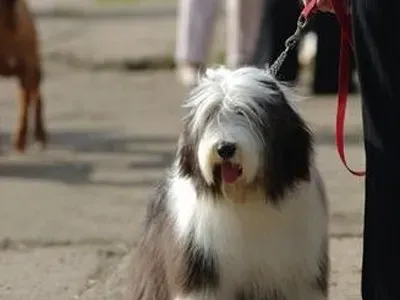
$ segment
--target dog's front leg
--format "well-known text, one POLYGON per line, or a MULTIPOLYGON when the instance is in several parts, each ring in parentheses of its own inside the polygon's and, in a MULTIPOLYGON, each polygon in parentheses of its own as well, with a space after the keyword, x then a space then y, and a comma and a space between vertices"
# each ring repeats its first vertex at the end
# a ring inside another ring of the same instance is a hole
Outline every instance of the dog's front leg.
POLYGON ((221 281, 219 269, 216 258, 211 251, 206 251, 200 246, 196 245, 193 236, 189 235, 184 242, 177 246, 175 249, 174 253, 171 253, 167 256, 171 257, 176 256, 168 264, 167 271, 173 283, 172 289, 173 291, 172 295, 174 300, 216 300, 218 299, 217 295, 221 287, 221 281))
POLYGON ((15 130, 13 139, 14 149, 20 152, 24 151, 26 146, 26 142, 28 122, 28 118, 29 104, 31 96, 30 89, 22 84, 21 85, 20 89, 19 108, 19 113, 16 130, 15 130))
POLYGON ((20 75, 20 96, 18 124, 14 136, 14 148, 20 152, 24 152, 26 145, 28 126, 29 109, 32 103, 35 108, 35 126, 34 133, 36 141, 40 142, 42 147, 44 147, 46 142, 46 133, 43 118, 43 107, 40 90, 40 73, 37 68, 31 67, 32 68, 26 67, 20 75))
POLYGON ((47 138, 46 129, 45 129, 43 113, 43 105, 40 86, 41 84, 41 71, 38 67, 34 73, 35 77, 34 82, 34 87, 31 100, 35 108, 35 122, 34 135, 36 142, 39 142, 41 147, 44 148, 46 144, 47 138))

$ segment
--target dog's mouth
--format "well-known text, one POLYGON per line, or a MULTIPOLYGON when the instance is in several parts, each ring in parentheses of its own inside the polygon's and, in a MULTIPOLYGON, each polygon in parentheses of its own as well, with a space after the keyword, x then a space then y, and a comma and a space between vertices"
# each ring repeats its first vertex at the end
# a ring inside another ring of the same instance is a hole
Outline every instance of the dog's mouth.
POLYGON ((225 183, 231 184, 237 181, 242 175, 243 170, 241 165, 240 164, 236 164, 228 161, 225 161, 220 164, 216 165, 215 169, 215 173, 216 173, 220 176, 221 180, 225 183))

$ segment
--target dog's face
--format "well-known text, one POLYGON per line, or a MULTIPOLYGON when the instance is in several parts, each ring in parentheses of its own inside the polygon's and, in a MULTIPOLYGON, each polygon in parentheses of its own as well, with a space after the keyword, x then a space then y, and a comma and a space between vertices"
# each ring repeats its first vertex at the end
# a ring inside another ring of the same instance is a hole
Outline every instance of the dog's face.
POLYGON ((178 154, 181 174, 195 179, 199 188, 221 194, 234 201, 245 201, 250 192, 262 191, 266 200, 275 201, 282 197, 287 189, 292 187, 299 180, 308 180, 311 145, 311 137, 303 121, 291 107, 280 87, 266 71, 254 68, 244 68, 233 71, 221 68, 214 70, 208 70, 197 86, 192 92, 186 104, 189 111, 185 119, 185 128, 180 140, 178 154))

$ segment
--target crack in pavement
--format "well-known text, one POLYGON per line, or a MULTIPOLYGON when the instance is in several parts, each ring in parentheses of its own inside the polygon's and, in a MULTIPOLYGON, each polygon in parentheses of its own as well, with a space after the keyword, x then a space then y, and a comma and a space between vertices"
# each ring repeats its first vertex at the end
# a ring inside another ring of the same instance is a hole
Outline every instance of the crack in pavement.
POLYGON ((111 276, 115 271, 122 260, 128 253, 128 251, 123 252, 125 253, 111 254, 108 252, 98 253, 99 261, 96 269, 88 276, 84 285, 79 291, 75 294, 74 299, 79 299, 84 293, 93 288, 97 285, 101 284, 111 276))
MULTIPOLYGON (((6 237, 0 240, 0 251, 19 250, 28 250, 40 248, 56 248, 76 246, 80 247, 83 246, 92 246, 104 248, 105 247, 119 248, 122 252, 126 253, 127 249, 132 247, 136 247, 137 242, 131 243, 130 244, 125 241, 121 240, 109 240, 98 238, 90 238, 79 240, 63 240, 41 239, 29 239, 15 240, 9 237, 6 237)), ((358 239, 363 237, 363 233, 342 232, 344 233, 332 233, 329 235, 331 239, 335 239, 339 240, 344 239, 358 239)), ((109 254, 113 255, 111 251, 109 254)))
MULTIPOLYGON (((51 8, 51 7, 43 9, 33 9, 33 15, 38 19, 56 19, 58 20, 63 19, 92 20, 96 21, 100 20, 131 19, 133 18, 138 19, 143 18, 147 19, 174 18, 177 13, 176 5, 172 4, 173 5, 151 5, 147 7, 137 7, 129 5, 117 6, 106 6, 100 7, 93 6, 89 7, 85 6, 76 6, 62 7, 61 5, 51 8)), ((221 13, 222 14, 226 13, 223 9, 221 13)))
POLYGON ((50 62, 61 64, 71 68, 82 69, 90 71, 99 71, 103 70, 118 71, 133 71, 154 70, 173 69, 175 65, 172 54, 163 56, 155 57, 130 58, 124 58, 112 60, 113 59, 106 59, 97 61, 83 58, 71 53, 56 51, 49 51, 43 55, 44 59, 50 62))
MULTIPOLYGON (((73 246, 77 247, 88 246, 101 247, 102 249, 107 248, 112 250, 104 250, 108 255, 118 254, 119 251, 124 253, 131 247, 136 245, 134 244, 132 245, 122 240, 109 240, 97 238, 90 238, 79 240, 63 240, 41 239, 29 239, 15 240, 9 237, 6 237, 0 240, 0 251, 21 250, 30 250, 40 248, 54 248, 69 247, 73 246)), ((103 250, 99 250, 101 253, 103 250)))
POLYGON ((363 238, 363 233, 359 233, 345 232, 343 233, 334 233, 330 234, 330 238, 333 239, 339 240, 348 239, 358 239, 363 238))

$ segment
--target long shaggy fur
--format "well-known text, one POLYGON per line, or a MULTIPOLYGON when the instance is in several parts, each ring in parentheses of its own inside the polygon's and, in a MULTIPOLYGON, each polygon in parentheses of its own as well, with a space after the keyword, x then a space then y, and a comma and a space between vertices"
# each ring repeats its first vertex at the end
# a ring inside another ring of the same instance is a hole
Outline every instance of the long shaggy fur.
POLYGON ((222 67, 217 69, 209 69, 189 95, 185 105, 187 112, 183 121, 184 126, 179 140, 176 158, 159 188, 154 199, 149 203, 143 236, 139 246, 131 281, 130 300, 197 300, 204 299, 227 300, 327 300, 329 267, 327 225, 327 204, 323 183, 314 163, 312 137, 305 123, 293 107, 282 87, 264 70, 248 67, 230 71, 222 67), (220 145, 234 145, 229 152, 220 145))

